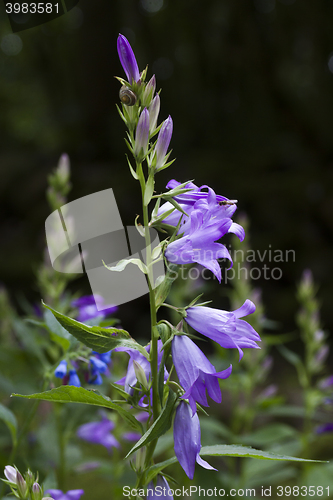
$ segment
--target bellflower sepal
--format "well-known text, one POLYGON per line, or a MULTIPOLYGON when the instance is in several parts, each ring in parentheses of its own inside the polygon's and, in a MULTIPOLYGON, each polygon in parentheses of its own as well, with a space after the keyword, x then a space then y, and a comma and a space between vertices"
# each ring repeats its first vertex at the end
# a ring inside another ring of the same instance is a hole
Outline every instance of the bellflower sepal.
POLYGON ((54 372, 54 374, 57 378, 61 378, 62 379, 66 376, 67 372, 67 362, 66 360, 62 360, 57 367, 54 372))
POLYGON ((242 348, 261 348, 255 343, 261 340, 259 335, 250 324, 240 318, 251 314, 255 311, 256 307, 250 300, 246 300, 242 306, 234 311, 230 312, 203 306, 190 307, 186 309, 186 315, 185 320, 193 329, 209 338, 225 348, 237 348, 239 352, 239 361, 243 356, 242 348))
POLYGON ((206 390, 208 394, 216 403, 220 403, 222 399, 221 391, 219 386, 218 379, 225 379, 229 377, 232 370, 232 366, 220 372, 216 372, 215 368, 210 362, 199 348, 191 339, 184 335, 181 336, 177 335, 172 339, 172 357, 180 383, 186 392, 183 394, 182 399, 188 399, 193 415, 196 411, 196 402, 203 406, 209 406, 207 401, 206 390))
POLYGON ((133 80, 136 84, 140 79, 140 74, 137 62, 133 51, 128 41, 124 35, 119 34, 117 41, 117 49, 120 61, 126 75, 129 83, 132 84, 133 80))
POLYGON ((169 485, 165 477, 159 475, 157 476, 156 485, 156 489, 154 486, 153 482, 149 482, 147 489, 147 500, 156 500, 161 498, 164 499, 169 500, 173 500, 173 496, 171 493, 169 485))
POLYGON ((80 489, 74 490, 70 490, 65 493, 64 493, 60 490, 54 489, 50 489, 46 491, 46 495, 47 494, 51 495, 53 500, 79 500, 84 493, 84 490, 80 489))
POLYGON ((146 107, 142 112, 138 121, 135 137, 134 153, 133 153, 136 158, 137 156, 138 161, 142 161, 143 157, 147 154, 148 147, 149 133, 149 113, 146 107))
POLYGON ((157 142, 153 154, 153 161, 152 165, 153 165, 156 171, 162 169, 165 165, 168 159, 169 155, 167 155, 167 151, 171 140, 173 129, 173 122, 170 115, 164 122, 159 132, 157 142))
POLYGON ((212 466, 202 459, 199 454, 201 447, 201 435, 199 418, 196 412, 193 416, 190 406, 186 402, 181 402, 176 411, 173 430, 174 442, 174 450, 177 458, 181 466, 189 478, 193 480, 196 462, 206 469, 215 470, 212 466))
POLYGON ((80 387, 81 385, 80 379, 79 378, 75 369, 71 369, 69 372, 69 376, 68 385, 77 386, 75 387, 80 387))

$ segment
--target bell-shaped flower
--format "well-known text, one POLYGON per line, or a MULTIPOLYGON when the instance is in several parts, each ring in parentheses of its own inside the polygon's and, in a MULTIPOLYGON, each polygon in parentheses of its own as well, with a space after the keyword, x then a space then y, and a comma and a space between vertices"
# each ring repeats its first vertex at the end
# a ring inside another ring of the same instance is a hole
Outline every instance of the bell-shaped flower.
POLYGON ((79 500, 84 493, 84 490, 80 489, 67 491, 67 493, 63 493, 61 490, 55 489, 50 489, 46 491, 46 494, 51 495, 52 499, 55 500, 79 500))
POLYGON ((133 51, 128 41, 125 36, 119 34, 117 41, 117 49, 120 61, 123 68, 127 77, 129 83, 138 82, 140 79, 140 75, 138 65, 133 51))
POLYGON ((163 167, 167 160, 167 151, 171 140, 173 129, 173 122, 170 115, 164 122, 159 132, 157 141, 154 152, 154 155, 156 155, 156 160, 155 169, 158 170, 163 167))
POLYGON ((206 390, 208 394, 215 402, 220 403, 222 399, 221 391, 219 385, 218 379, 225 379, 229 377, 232 370, 232 366, 220 372, 216 372, 215 368, 206 357, 204 354, 191 339, 184 335, 181 336, 177 335, 173 338, 172 345, 172 358, 180 383, 186 392, 181 398, 188 399, 193 413, 193 415, 196 411, 196 402, 203 406, 209 406, 207 401, 206 390))
POLYGON ((143 150, 143 155, 146 155, 148 147, 149 131, 149 113, 147 109, 148 108, 144 108, 139 118, 136 130, 135 140, 134 153, 135 157, 140 157, 143 150))
POLYGON ((79 378, 75 369, 71 369, 69 372, 69 376, 68 385, 77 386, 75 387, 80 387, 81 385, 80 379, 79 378))
POLYGON ((82 439, 89 442, 94 444, 98 444, 104 446, 109 452, 113 447, 120 448, 120 444, 116 439, 111 433, 115 426, 116 425, 107 418, 108 417, 103 417, 101 421, 94 422, 90 422, 79 427, 77 432, 77 436, 82 439))
POLYGON ((57 367, 54 372, 54 374, 57 378, 61 378, 62 379, 66 376, 67 372, 67 362, 66 360, 62 360, 57 367))
POLYGON ((184 264, 197 263, 207 268, 221 281, 221 269, 217 259, 222 258, 228 259, 232 263, 232 259, 226 247, 223 244, 215 242, 227 233, 232 223, 231 219, 228 218, 219 220, 210 217, 208 212, 204 213, 199 210, 194 210, 191 214, 189 221, 189 227, 184 236, 170 243, 167 247, 165 255, 169 262, 176 264, 184 264))
POLYGON ((156 488, 152 482, 149 483, 147 489, 147 500, 155 500, 160 499, 173 500, 173 496, 170 490, 170 489, 169 485, 164 476, 158 475, 157 477, 156 484, 156 488))
POLYGON ((104 318, 108 315, 113 313, 117 311, 118 307, 114 305, 105 305, 103 297, 96 295, 86 295, 72 301, 71 305, 78 309, 77 321, 82 322, 98 317, 104 318))
POLYGON ((250 300, 246 300, 242 306, 236 310, 231 312, 221 310, 203 306, 197 306, 186 308, 186 322, 198 332, 209 338, 225 348, 237 348, 240 356, 240 360, 243 356, 242 348, 261 348, 255 343, 261 340, 259 335, 250 324, 240 318, 251 314, 256 310, 255 306, 250 300))
POLYGON ((173 426, 174 446, 174 450, 177 458, 181 466, 189 478, 193 480, 196 462, 206 469, 216 470, 200 457, 199 453, 201 449, 201 435, 199 418, 196 412, 193 416, 190 406, 186 402, 181 402, 177 408, 173 426))

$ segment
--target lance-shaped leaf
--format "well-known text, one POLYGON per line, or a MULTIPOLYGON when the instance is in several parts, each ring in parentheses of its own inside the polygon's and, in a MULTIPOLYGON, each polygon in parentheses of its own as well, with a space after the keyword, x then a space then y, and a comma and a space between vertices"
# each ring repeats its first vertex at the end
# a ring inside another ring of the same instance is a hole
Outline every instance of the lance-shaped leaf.
POLYGON ((147 206, 151 200, 153 194, 155 181, 154 182, 154 177, 153 173, 150 173, 146 184, 144 198, 144 205, 147 206))
POLYGON ((63 386, 40 393, 37 393, 29 395, 13 394, 12 396, 30 399, 44 400, 52 402, 63 403, 77 403, 86 404, 108 408, 117 411, 130 426, 134 429, 142 432, 142 426, 140 422, 136 420, 132 414, 121 406, 115 403, 113 403, 111 399, 101 394, 97 391, 88 390, 81 387, 69 386, 63 386))
POLYGON ((168 431, 171 426, 173 409, 176 398, 176 396, 174 392, 170 390, 166 404, 159 416, 153 424, 128 453, 125 458, 128 458, 129 456, 140 448, 147 445, 152 441, 158 438, 166 432, 168 431))
POLYGON ((317 460, 306 459, 284 455, 276 454, 272 452, 257 450, 252 448, 239 445, 222 445, 206 446, 201 448, 200 455, 207 456, 227 456, 242 457, 246 457, 269 460, 282 460, 302 462, 321 462, 323 461, 317 460))
POLYGON ((89 326, 83 323, 77 321, 62 314, 43 303, 44 307, 50 310, 63 328, 77 339, 88 347, 100 353, 106 352, 120 346, 128 348, 136 349, 148 359, 148 354, 144 347, 131 338, 128 332, 124 330, 115 328, 104 328, 97 326, 89 326))

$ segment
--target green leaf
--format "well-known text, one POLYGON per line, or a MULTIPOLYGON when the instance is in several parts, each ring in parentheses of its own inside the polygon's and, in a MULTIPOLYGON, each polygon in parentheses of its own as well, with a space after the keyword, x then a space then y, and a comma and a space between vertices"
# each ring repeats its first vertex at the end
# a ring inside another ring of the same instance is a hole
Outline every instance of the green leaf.
POLYGON ((13 412, 6 407, 4 405, 0 404, 0 418, 7 426, 11 434, 12 440, 14 445, 16 444, 17 436, 17 421, 15 416, 13 412))
POLYGON ((246 447, 239 445, 216 445, 212 446, 201 447, 200 455, 207 456, 227 456, 242 457, 246 457, 269 460, 284 460, 302 462, 323 462, 318 460, 305 459, 301 458, 288 456, 284 455, 280 455, 273 453, 254 449, 250 447, 246 447))
POLYGON ((132 166, 129 159, 127 155, 126 156, 127 160, 130 170, 130 171, 132 175, 135 180, 138 180, 139 178, 132 166))
POLYGON ((154 182, 155 184, 154 178, 154 174, 152 173, 150 173, 146 184, 144 196, 144 205, 147 206, 151 200, 153 194, 154 188, 154 182))
POLYGON ((50 310, 60 324, 62 326, 72 335, 86 346, 101 353, 106 352, 115 348, 121 346, 138 350, 142 354, 148 359, 150 357, 144 347, 131 338, 128 332, 122 329, 110 328, 104 328, 97 326, 89 326, 68 317, 62 314, 43 303, 44 307, 50 310))
POLYGON ((48 331, 49 329, 50 335, 52 340, 60 345, 66 352, 70 346, 70 342, 71 336, 68 332, 57 320, 53 313, 49 310, 44 310, 44 318, 48 331))
POLYGON ((145 481, 146 485, 148 483, 158 474, 166 467, 175 463, 178 461, 176 457, 173 457, 169 459, 154 465, 145 471, 145 481))
POLYGON ((126 266, 130 263, 137 265, 144 274, 148 274, 148 271, 146 265, 139 259, 133 258, 131 259, 123 259, 118 262, 116 266, 112 266, 112 267, 107 265, 103 262, 104 266, 108 269, 112 271, 120 272, 124 270, 126 266))
POLYGON ((167 402, 161 413, 154 423, 128 453, 125 458, 127 458, 133 453, 140 448, 149 444, 150 442, 164 434, 170 428, 172 419, 172 413, 174 405, 176 398, 176 394, 170 389, 167 402))
POLYGON ((29 399, 34 399, 43 400, 60 403, 75 403, 88 404, 108 408, 118 412, 127 422, 133 429, 138 430, 142 433, 142 426, 129 411, 125 410, 122 406, 112 402, 110 398, 101 394, 97 391, 88 390, 81 387, 69 386, 60 386, 60 387, 43 392, 29 395, 13 394, 13 396, 29 399))
POLYGON ((157 309, 163 304, 169 293, 173 282, 177 279, 178 275, 177 268, 178 270, 178 266, 174 264, 169 264, 167 270, 165 277, 161 284, 160 284, 154 289, 156 307, 157 309))

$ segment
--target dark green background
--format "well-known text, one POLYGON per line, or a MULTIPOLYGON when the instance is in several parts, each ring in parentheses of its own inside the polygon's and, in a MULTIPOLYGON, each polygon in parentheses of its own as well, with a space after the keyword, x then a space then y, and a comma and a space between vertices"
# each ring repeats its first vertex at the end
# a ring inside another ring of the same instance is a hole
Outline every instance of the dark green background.
MULTIPOLYGON (((255 250, 275 249, 296 251, 296 261, 283 264, 283 278, 279 281, 258 281, 254 284, 261 287, 268 317, 281 322, 281 332, 292 328, 296 308, 295 285, 305 268, 311 268, 318 283, 325 328, 333 327, 332 288, 332 224, 333 198, 332 191, 333 133, 333 75, 327 66, 333 51, 333 2, 326 0, 241 0, 168 0, 157 13, 148 13, 141 2, 130 0, 82 0, 70 13, 45 25, 18 33, 23 45, 19 55, 7 55, 0 47, 0 186, 1 216, 0 279, 10 290, 14 299, 22 293, 34 300, 40 300, 34 288, 34 270, 40 261, 44 245, 44 221, 50 212, 44 196, 48 177, 62 152, 70 154, 74 186, 70 200, 110 187, 114 189, 124 224, 131 225, 139 209, 139 189, 129 173, 125 160, 124 127, 115 108, 119 86, 113 75, 124 76, 117 57, 116 40, 119 32, 127 36, 135 51, 140 69, 149 63, 149 75, 155 72, 162 101, 160 120, 172 115, 174 122, 174 135, 171 143, 177 163, 157 177, 157 190, 162 190, 170 177, 179 180, 195 179, 198 184, 209 184, 219 193, 239 200, 239 212, 246 212, 251 222, 251 243, 255 250)), ((1 3, 0 8, 0 40, 12 31, 1 3)), ((87 278, 75 283, 89 293, 87 278)))

